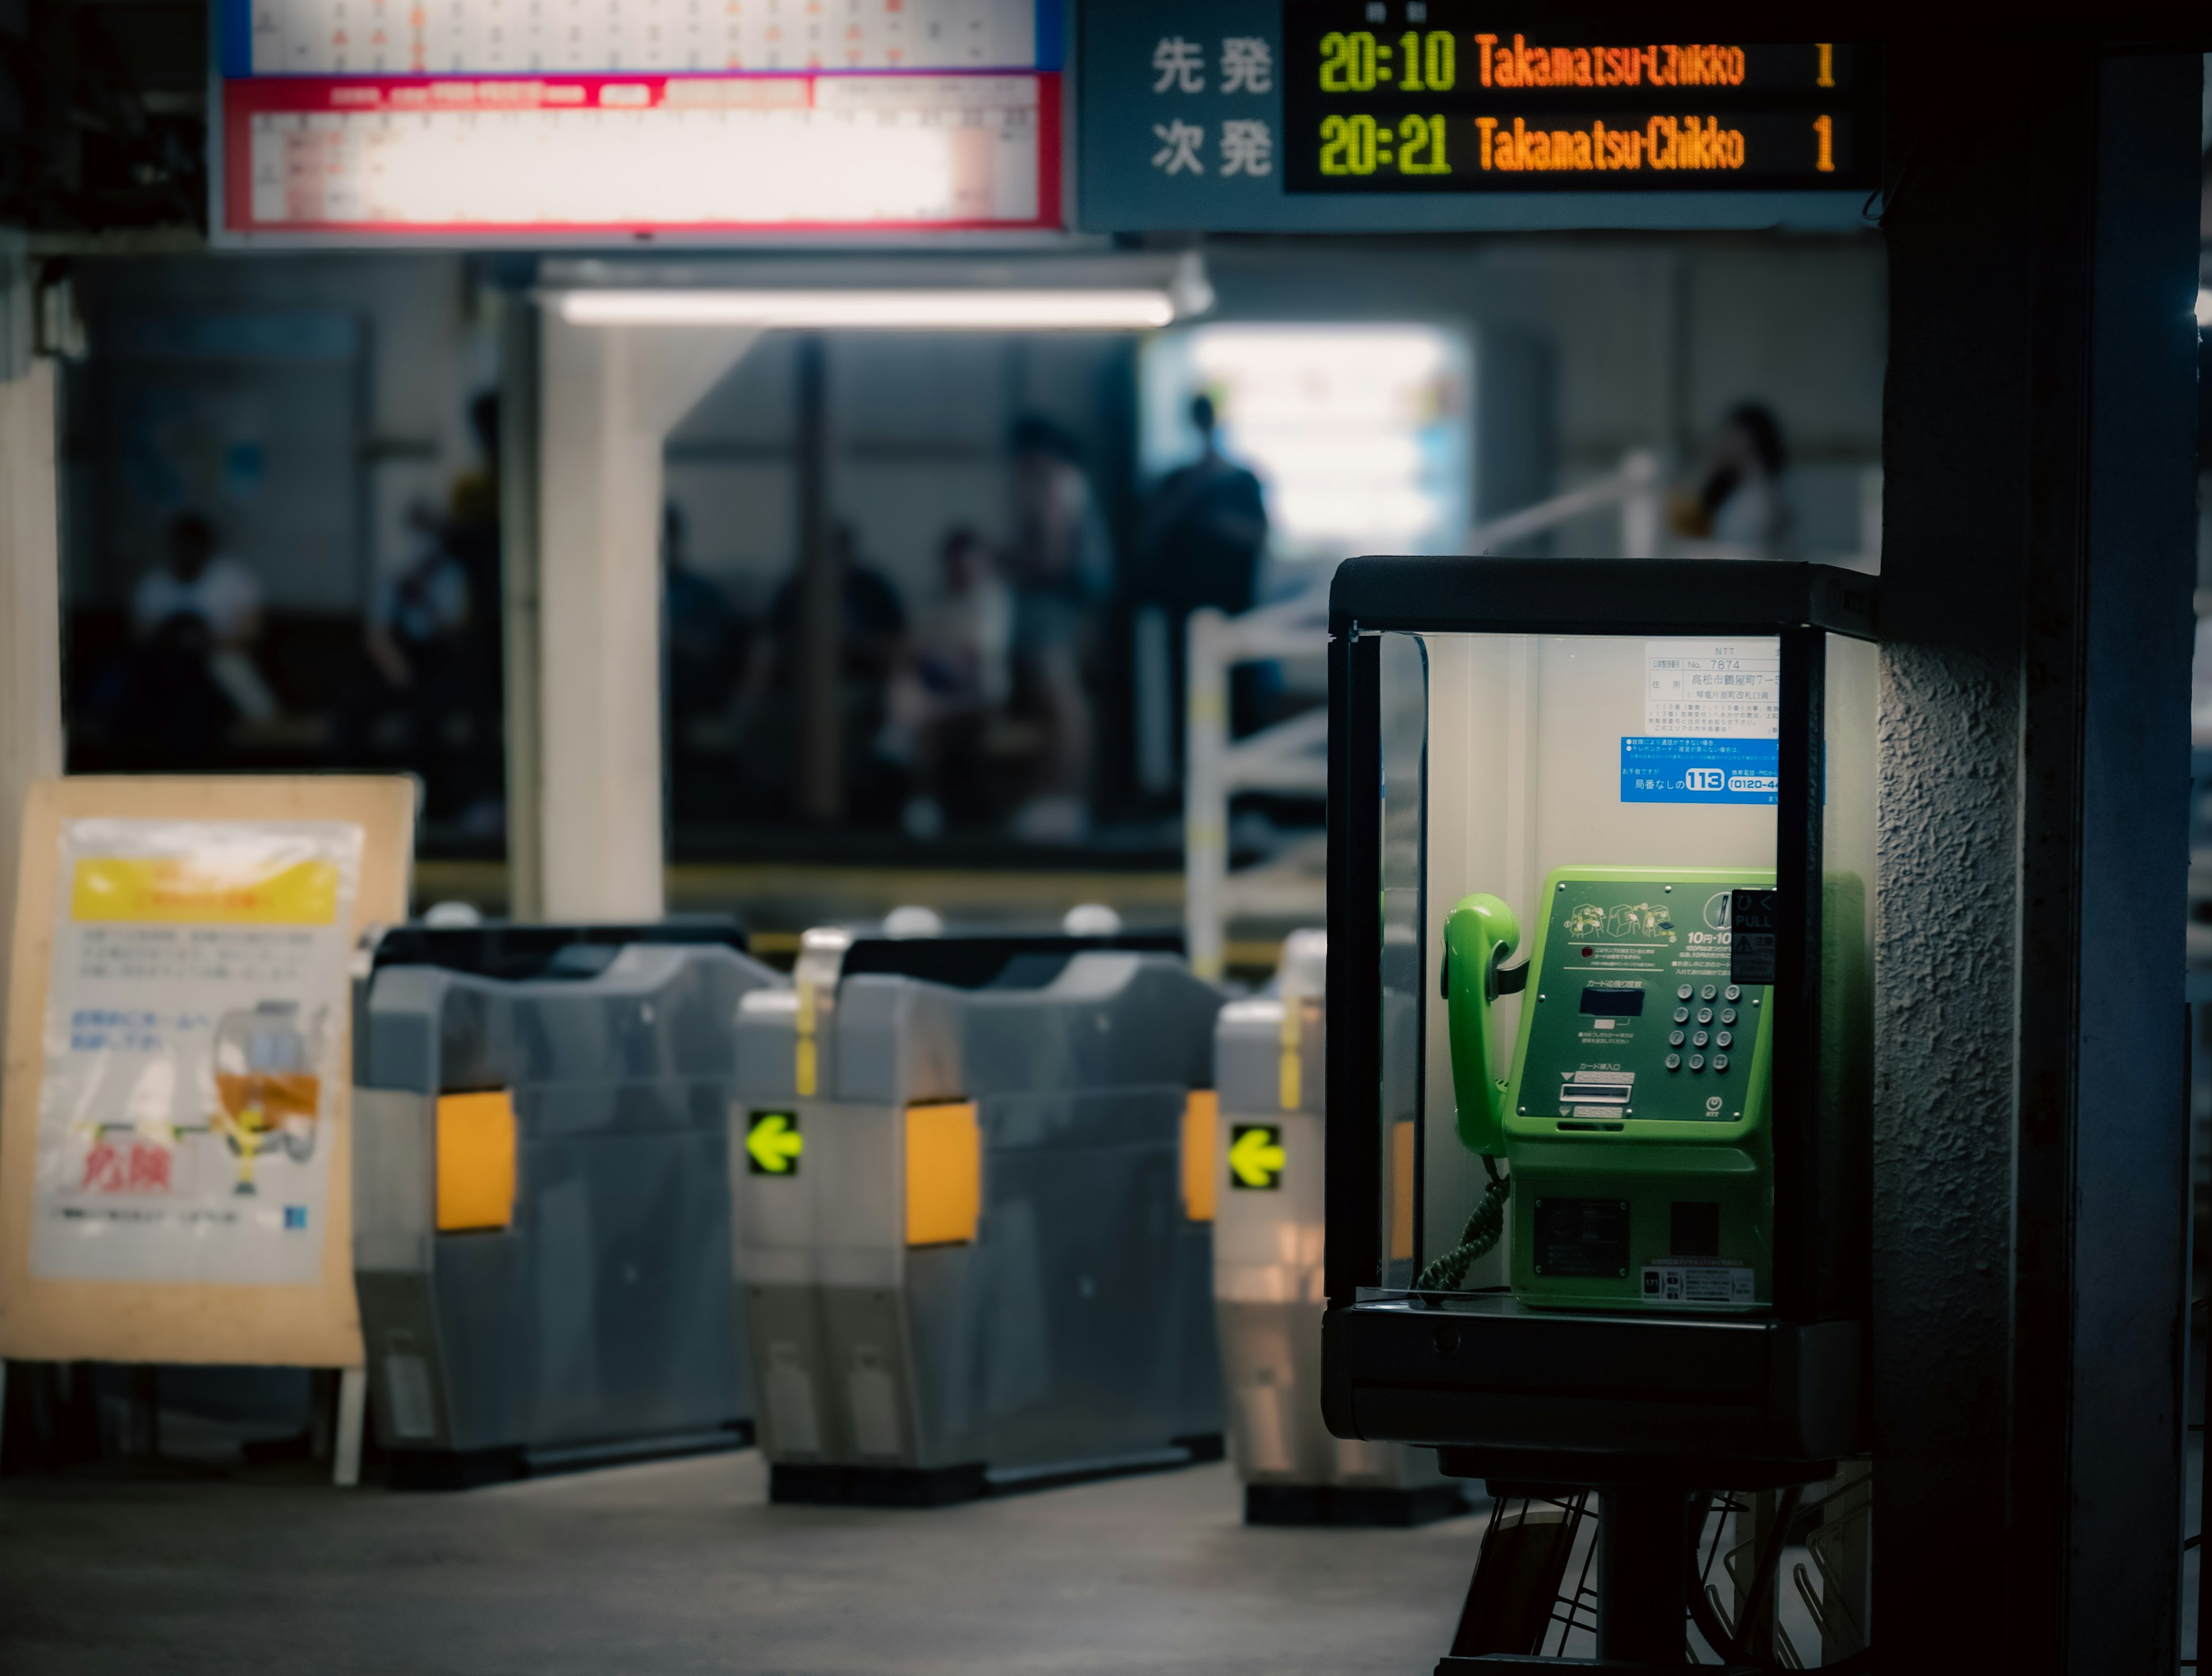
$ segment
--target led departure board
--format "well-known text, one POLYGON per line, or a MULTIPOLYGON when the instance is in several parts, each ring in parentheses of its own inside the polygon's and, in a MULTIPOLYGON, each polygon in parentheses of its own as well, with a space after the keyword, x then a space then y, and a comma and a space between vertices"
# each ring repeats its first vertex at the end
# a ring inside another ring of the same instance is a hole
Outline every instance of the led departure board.
POLYGON ((215 221, 219 241, 375 242, 390 236, 479 243, 854 230, 922 232, 1052 230, 1060 227, 1060 0, 220 0, 215 221))
POLYGON ((1479 0, 1285 0, 1285 9, 1283 183, 1288 193, 1364 194, 1838 189, 1876 185, 1879 161, 1861 131, 1870 132, 1876 54, 1859 43, 1650 39, 1651 28, 1506 15, 1479 0))

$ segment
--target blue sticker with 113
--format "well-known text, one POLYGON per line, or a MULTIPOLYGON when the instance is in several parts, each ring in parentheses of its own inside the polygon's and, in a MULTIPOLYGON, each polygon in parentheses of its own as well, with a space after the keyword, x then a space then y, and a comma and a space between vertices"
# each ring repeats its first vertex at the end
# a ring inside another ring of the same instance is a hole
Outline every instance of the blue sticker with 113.
POLYGON ((1775 805, 1778 788, 1778 742, 1774 738, 1719 738, 1624 737, 1621 740, 1621 799, 1622 802, 1710 805, 1775 805))

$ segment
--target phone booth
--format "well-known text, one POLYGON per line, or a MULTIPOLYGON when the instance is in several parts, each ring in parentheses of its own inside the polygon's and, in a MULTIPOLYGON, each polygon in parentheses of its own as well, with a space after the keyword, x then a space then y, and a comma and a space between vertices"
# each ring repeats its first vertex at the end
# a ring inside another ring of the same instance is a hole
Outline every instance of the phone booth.
POLYGON ((1338 570, 1331 608, 1326 1418, 1338 1436, 1438 1446, 1446 1473, 1504 1484, 1599 1491, 1600 1655, 1680 1661, 1693 1497, 1819 1482, 1863 1443, 1862 1324, 1866 1295, 1877 663, 1871 578, 1822 566, 1740 562, 1368 558, 1338 570))

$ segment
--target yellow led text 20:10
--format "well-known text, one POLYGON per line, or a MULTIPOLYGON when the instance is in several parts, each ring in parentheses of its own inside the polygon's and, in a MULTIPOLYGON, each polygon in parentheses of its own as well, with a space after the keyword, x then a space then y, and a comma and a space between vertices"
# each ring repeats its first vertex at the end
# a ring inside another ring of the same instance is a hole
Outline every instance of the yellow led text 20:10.
POLYGON ((1369 31, 1329 32, 1321 40, 1320 87, 1323 92, 1367 93, 1383 82, 1407 93, 1443 92, 1454 88, 1456 75, 1455 37, 1446 31, 1420 32, 1407 30, 1393 48, 1369 31))

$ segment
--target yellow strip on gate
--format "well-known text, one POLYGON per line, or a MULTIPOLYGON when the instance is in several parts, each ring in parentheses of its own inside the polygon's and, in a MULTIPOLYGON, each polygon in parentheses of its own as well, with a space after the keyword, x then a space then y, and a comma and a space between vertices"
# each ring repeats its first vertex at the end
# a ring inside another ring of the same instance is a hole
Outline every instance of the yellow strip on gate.
POLYGON ((441 1096, 436 1104, 436 1227, 440 1233, 505 1229, 513 1224, 517 1178, 517 1127, 511 1092, 497 1091, 441 1096))
POLYGON ((913 1105, 906 1110, 906 1244, 918 1246, 972 1242, 978 1233, 981 1198, 981 1145, 977 1108, 973 1102, 913 1105))
POLYGON ((1215 1164, 1218 1145, 1217 1125, 1218 1098, 1215 1090, 1194 1090, 1188 1094, 1182 1131, 1182 1194, 1187 1218, 1198 1223, 1215 1220, 1218 1183, 1215 1164))
POLYGON ((1413 1209, 1415 1179, 1414 1127, 1411 1120, 1401 1120, 1391 1125, 1392 1178, 1390 1232, 1390 1256, 1395 1260, 1410 1260, 1413 1255, 1413 1209))
POLYGON ((337 866, 325 860, 303 861, 273 869, 258 866, 226 867, 215 859, 109 857, 81 859, 72 871, 70 912, 74 920, 179 924, 330 924, 336 918, 339 881, 337 866))

